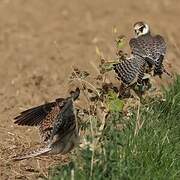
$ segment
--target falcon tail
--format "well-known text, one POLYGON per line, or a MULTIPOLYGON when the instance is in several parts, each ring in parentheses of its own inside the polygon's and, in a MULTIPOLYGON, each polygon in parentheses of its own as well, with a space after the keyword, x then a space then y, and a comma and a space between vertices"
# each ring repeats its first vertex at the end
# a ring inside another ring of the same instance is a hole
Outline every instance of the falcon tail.
POLYGON ((19 156, 14 156, 13 159, 14 161, 18 161, 31 158, 34 157, 41 156, 39 155, 44 155, 52 150, 51 149, 50 147, 46 147, 44 148, 40 148, 36 150, 29 152, 19 156))

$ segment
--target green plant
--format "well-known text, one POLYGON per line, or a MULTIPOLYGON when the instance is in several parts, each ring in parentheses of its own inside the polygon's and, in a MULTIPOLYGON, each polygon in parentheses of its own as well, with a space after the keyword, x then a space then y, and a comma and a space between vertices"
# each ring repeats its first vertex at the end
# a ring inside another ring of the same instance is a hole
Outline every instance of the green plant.
POLYGON ((180 158, 179 154, 180 150, 180 127, 179 123, 180 115, 180 76, 177 76, 177 78, 173 85, 168 89, 164 91, 164 99, 157 101, 150 100, 148 104, 148 102, 140 106, 139 117, 144 123, 136 135, 134 134, 137 118, 137 111, 133 110, 131 116, 127 117, 116 111, 110 114, 100 138, 99 137, 97 146, 92 151, 91 144, 97 138, 96 135, 89 141, 92 142, 83 149, 79 148, 78 151, 77 156, 74 155, 72 160, 69 164, 58 166, 52 170, 50 170, 49 179, 55 180, 62 179, 106 179, 138 180, 153 179, 180 179, 180 158))

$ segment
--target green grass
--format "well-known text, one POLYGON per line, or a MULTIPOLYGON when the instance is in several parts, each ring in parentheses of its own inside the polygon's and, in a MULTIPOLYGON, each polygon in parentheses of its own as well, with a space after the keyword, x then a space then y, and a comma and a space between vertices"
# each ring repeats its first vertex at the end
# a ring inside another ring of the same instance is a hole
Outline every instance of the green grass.
MULTIPOLYGON (((128 120, 118 113, 112 114, 108 121, 98 144, 98 146, 94 151, 88 146, 84 149, 79 149, 77 153, 73 157, 71 162, 66 165, 56 167, 49 172, 49 179, 55 180, 62 179, 70 180, 71 179, 80 180, 93 179, 97 180, 101 179, 126 180, 147 180, 145 179, 154 180, 163 180, 180 179, 180 77, 179 75, 173 85, 168 90, 164 90, 164 95, 165 101, 149 101, 148 103, 141 105, 140 112, 140 122, 144 121, 144 123, 137 135, 134 135, 137 120, 137 110, 133 112, 132 116, 128 120), (119 124, 124 124, 125 128, 121 130, 116 126, 119 124), (93 157, 93 164, 91 163, 93 157)), ((93 138, 89 139, 92 143, 93 138)))

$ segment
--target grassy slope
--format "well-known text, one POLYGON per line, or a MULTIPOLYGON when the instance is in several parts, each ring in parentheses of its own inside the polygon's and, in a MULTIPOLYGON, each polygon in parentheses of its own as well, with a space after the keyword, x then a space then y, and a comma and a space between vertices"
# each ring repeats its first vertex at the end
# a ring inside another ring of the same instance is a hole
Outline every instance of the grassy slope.
POLYGON ((128 179, 138 180, 143 179, 180 179, 180 77, 177 77, 177 79, 173 86, 168 90, 165 90, 165 97, 166 101, 159 102, 159 101, 147 103, 141 106, 140 113, 140 120, 145 122, 144 123, 138 134, 134 136, 135 125, 136 123, 137 111, 132 115, 128 121, 124 119, 120 115, 116 114, 112 115, 110 120, 108 122, 100 142, 100 148, 94 152, 93 160, 93 167, 91 162, 93 152, 88 148, 79 151, 78 156, 74 158, 70 164, 62 166, 59 166, 50 171, 50 179, 56 180, 59 179, 71 179, 74 175, 74 179, 128 179), (120 123, 126 124, 126 128, 120 132, 116 125, 120 123))

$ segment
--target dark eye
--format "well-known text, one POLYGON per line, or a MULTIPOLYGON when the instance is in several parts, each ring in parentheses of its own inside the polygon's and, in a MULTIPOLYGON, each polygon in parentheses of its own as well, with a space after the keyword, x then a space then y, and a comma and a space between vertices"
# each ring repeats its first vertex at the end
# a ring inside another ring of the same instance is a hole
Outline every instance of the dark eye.
POLYGON ((143 32, 144 27, 143 25, 140 29, 139 27, 139 31, 142 32, 143 32))

